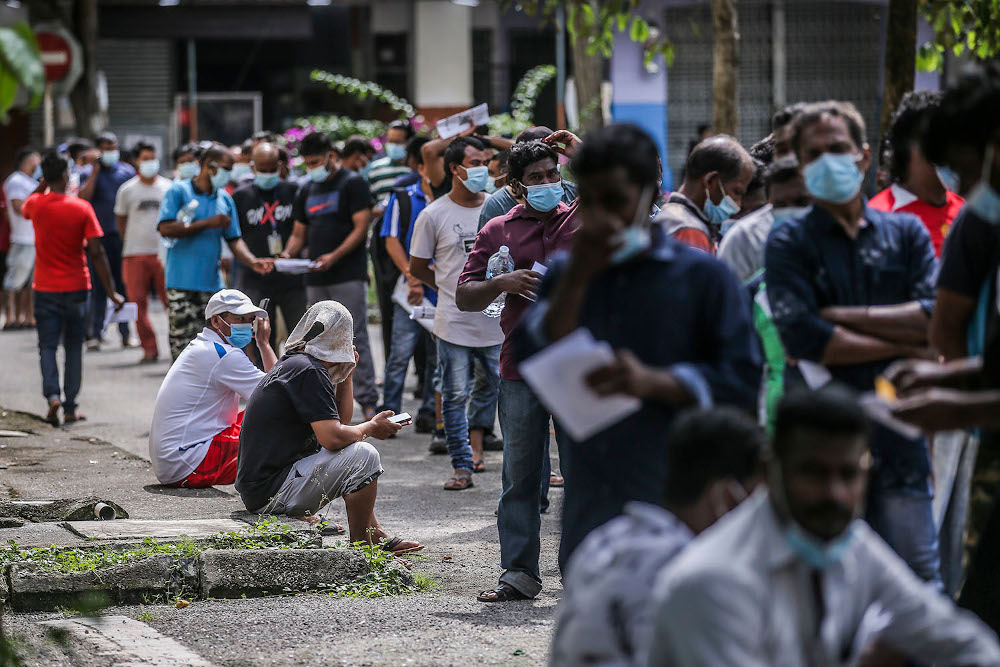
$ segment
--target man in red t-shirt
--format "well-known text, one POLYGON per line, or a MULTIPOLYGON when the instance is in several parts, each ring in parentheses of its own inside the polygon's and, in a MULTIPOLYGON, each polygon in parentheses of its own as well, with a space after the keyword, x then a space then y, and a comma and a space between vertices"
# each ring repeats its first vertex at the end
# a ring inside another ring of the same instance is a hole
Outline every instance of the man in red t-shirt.
POLYGON ((84 419, 77 409, 76 398, 80 388, 82 376, 82 357, 88 296, 91 286, 85 248, 107 293, 118 310, 124 303, 124 298, 114 290, 109 263, 100 240, 103 234, 92 205, 83 199, 67 195, 68 165, 66 159, 54 151, 48 151, 41 162, 43 178, 37 189, 22 204, 23 216, 32 221, 35 235, 36 258, 33 288, 43 389, 43 394, 48 401, 47 422, 59 425, 59 409, 64 408, 64 421, 68 424, 84 419), (56 353, 61 340, 65 351, 65 371, 61 390, 56 353))
POLYGON ((888 136, 891 155, 890 166, 891 185, 870 200, 869 205, 876 210, 911 213, 919 217, 929 232, 936 256, 940 259, 945 238, 952 223, 964 204, 964 199, 947 187, 932 164, 926 160, 919 147, 919 131, 925 119, 939 103, 940 93, 928 91, 908 92, 901 101, 892 121, 888 136))

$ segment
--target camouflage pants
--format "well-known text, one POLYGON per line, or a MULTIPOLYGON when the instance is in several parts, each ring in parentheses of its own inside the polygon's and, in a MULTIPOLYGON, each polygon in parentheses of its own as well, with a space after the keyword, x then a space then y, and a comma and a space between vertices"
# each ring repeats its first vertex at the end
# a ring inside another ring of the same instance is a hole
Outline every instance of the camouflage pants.
POLYGON ((983 437, 982 444, 977 453, 971 487, 966 545, 967 551, 971 552, 979 541, 979 539, 989 520, 990 514, 993 510, 997 494, 1000 489, 1000 450, 996 434, 986 433, 983 437))
POLYGON ((195 338, 205 325, 205 309, 213 293, 167 288, 169 335, 169 346, 172 360, 176 360, 188 343, 195 338))

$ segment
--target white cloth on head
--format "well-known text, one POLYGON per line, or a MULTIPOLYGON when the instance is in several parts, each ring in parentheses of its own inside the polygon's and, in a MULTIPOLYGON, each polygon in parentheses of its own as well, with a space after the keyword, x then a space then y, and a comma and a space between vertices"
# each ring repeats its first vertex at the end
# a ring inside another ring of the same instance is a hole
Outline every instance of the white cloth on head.
POLYGON ((285 348, 288 353, 304 352, 319 360, 338 364, 330 373, 335 384, 344 381, 354 369, 356 362, 353 344, 354 332, 354 323, 350 312, 344 305, 336 301, 329 300, 318 302, 309 308, 289 335, 285 348))

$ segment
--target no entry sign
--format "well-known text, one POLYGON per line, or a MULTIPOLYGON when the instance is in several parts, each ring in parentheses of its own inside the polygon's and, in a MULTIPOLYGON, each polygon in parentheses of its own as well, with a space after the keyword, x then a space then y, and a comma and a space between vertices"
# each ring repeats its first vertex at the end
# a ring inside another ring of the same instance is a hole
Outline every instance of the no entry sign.
POLYGON ((39 46, 45 77, 47 83, 55 84, 57 88, 67 91, 74 85, 82 70, 81 48, 70 32, 60 25, 56 24, 45 24, 37 27, 35 35, 39 46))

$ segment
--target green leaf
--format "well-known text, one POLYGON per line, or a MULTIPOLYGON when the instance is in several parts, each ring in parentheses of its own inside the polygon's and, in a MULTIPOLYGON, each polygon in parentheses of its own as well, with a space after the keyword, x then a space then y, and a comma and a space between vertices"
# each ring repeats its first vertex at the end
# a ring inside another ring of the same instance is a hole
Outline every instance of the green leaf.
POLYGON ((5 68, 0 68, 0 123, 6 123, 8 120, 8 112, 12 105, 16 96, 18 88, 18 80, 5 68))
MULTIPOLYGON (((29 27, 23 22, 7 27, 0 27, 0 70, 12 76, 16 83, 25 88, 31 99, 31 105, 36 104, 44 90, 44 72, 37 44, 29 27)), ((9 94, 9 83, 5 83, 4 94, 9 94)))
POLYGON ((630 37, 633 42, 645 42, 649 37, 649 27, 646 21, 637 16, 633 18, 630 31, 630 37))
POLYGON ((628 16, 622 12, 617 15, 618 29, 619 32, 625 32, 627 26, 628 20, 628 16))
POLYGON ((595 23, 595 14, 592 6, 587 2, 583 2, 580 6, 580 15, 581 27, 589 29, 593 27, 595 23))

